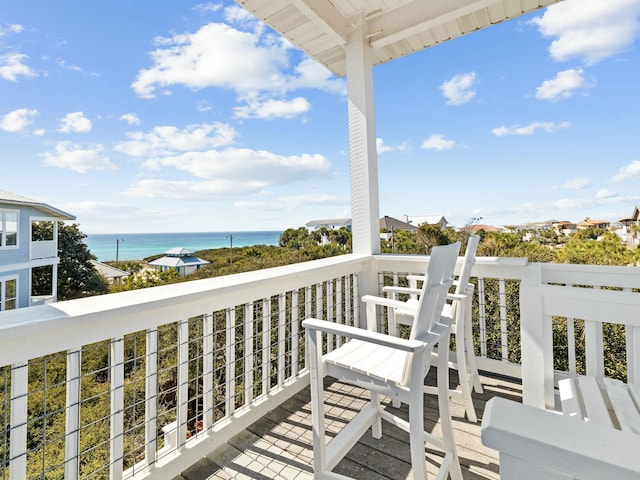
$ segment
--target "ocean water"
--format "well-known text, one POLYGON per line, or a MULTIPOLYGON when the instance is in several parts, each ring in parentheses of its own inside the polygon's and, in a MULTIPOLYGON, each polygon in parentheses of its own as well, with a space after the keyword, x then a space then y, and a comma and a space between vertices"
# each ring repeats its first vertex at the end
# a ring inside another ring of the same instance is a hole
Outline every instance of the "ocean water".
POLYGON ((88 234, 84 241, 92 254, 96 256, 99 261, 116 261, 116 254, 119 261, 134 260, 141 260, 150 256, 161 254, 170 249, 176 247, 186 248, 194 252, 201 250, 229 247, 238 247, 258 245, 277 245, 282 231, 249 231, 245 232, 207 232, 185 233, 93 234, 88 234))

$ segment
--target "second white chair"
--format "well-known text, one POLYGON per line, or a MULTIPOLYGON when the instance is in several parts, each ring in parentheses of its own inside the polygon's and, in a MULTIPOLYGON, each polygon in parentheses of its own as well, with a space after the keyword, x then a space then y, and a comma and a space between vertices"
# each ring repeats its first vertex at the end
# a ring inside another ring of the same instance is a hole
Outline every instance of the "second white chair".
MULTIPOLYGON (((468 420, 472 422, 477 422, 477 417, 471 393, 475 391, 481 394, 483 390, 475 359, 472 331, 472 302, 474 290, 474 285, 470 283, 470 277, 479 243, 481 237, 473 235, 469 237, 463 262, 458 279, 454 281, 455 289, 454 293, 448 295, 448 300, 443 310, 443 316, 453 317, 452 332, 455 336, 456 342, 455 362, 450 362, 450 367, 458 370, 460 389, 450 390, 451 394, 462 398, 465 406, 465 410, 468 420)), ((399 335, 400 325, 411 325, 416 312, 420 290, 417 286, 418 282, 424 281, 425 276, 411 275, 408 278, 410 287, 387 286, 382 289, 391 298, 395 300, 399 294, 409 295, 408 299, 404 301, 400 307, 389 309, 388 322, 389 332, 399 335)))
POLYGON ((330 472, 371 426, 373 438, 380 438, 382 434, 381 420, 387 421, 409 433, 411 461, 414 479, 425 479, 427 475, 425 441, 445 451, 437 478, 446 478, 449 474, 453 480, 461 480, 462 476, 454 439, 449 407, 448 374, 448 355, 451 319, 441 316, 448 291, 453 282, 453 273, 460 245, 456 244, 434 248, 428 267, 426 280, 423 284, 409 338, 405 339, 377 332, 377 305, 400 307, 400 302, 381 297, 365 296, 362 300, 367 303, 367 330, 316 319, 308 319, 302 322, 308 333, 310 359, 314 466, 315 478, 347 478, 330 472), (325 436, 324 399, 323 378, 326 375, 371 391, 370 401, 327 445, 325 436), (437 392, 442 434, 441 438, 424 431, 424 381, 432 363, 432 352, 435 347, 440 350, 437 367, 437 392), (405 403, 409 408, 408 420, 384 408, 380 395, 405 403), (323 355, 324 333, 347 337, 348 341, 341 346, 323 355))

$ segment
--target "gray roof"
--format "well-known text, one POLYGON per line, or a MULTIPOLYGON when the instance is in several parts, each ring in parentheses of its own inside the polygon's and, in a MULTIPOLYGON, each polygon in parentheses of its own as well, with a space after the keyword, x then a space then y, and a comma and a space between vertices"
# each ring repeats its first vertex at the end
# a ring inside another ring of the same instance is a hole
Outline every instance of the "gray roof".
POLYGON ((129 277, 130 273, 111 266, 94 260, 89 261, 92 263, 97 272, 106 278, 124 278, 129 277))
POLYGON ((20 206, 29 206, 39 210, 49 216, 62 220, 75 220, 77 217, 39 201, 3 190, 0 190, 0 204, 20 206))
POLYGON ((199 258, 194 256, 164 256, 157 259, 150 262, 149 261, 149 265, 157 266, 172 267, 181 267, 202 265, 209 264, 210 262, 199 258))
POLYGON ((185 248, 181 247, 175 247, 163 253, 168 256, 189 256, 193 254, 194 252, 185 248))
POLYGON ((380 228, 386 229, 387 231, 398 230, 417 231, 417 226, 410 224, 388 216, 383 216, 385 217, 380 218, 380 228))

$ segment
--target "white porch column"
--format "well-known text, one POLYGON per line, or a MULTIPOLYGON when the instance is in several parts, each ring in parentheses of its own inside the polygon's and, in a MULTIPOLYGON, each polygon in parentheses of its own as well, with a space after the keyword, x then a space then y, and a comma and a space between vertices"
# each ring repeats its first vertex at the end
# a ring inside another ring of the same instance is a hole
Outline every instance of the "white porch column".
POLYGON ((351 175, 351 190, 353 253, 362 254, 375 254, 380 252, 378 180, 373 78, 371 48, 366 37, 366 21, 362 16, 355 25, 346 48, 350 163, 351 175))

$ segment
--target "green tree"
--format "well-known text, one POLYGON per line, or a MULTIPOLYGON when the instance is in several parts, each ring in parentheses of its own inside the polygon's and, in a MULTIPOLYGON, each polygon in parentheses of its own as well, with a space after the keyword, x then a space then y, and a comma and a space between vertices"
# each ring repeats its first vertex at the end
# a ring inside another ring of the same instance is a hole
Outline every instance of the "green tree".
POLYGON ((67 225, 59 221, 58 230, 58 253, 60 260, 58 267, 58 300, 65 300, 105 293, 108 291, 108 284, 105 279, 98 274, 90 261, 95 259, 84 242, 86 235, 80 231, 77 224, 67 225))
POLYGON ((309 243, 309 233, 305 227, 300 227, 297 229, 289 228, 282 233, 279 238, 279 246, 282 247, 301 249, 309 243))

